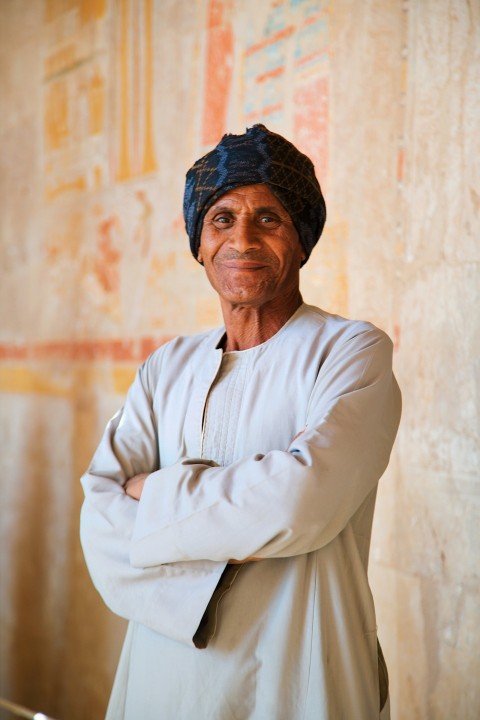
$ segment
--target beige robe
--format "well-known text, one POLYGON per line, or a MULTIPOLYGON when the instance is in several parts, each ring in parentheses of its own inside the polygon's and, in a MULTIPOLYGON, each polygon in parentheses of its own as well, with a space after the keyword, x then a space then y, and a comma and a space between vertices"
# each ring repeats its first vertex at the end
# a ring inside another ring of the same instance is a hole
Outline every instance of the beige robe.
POLYGON ((386 335, 369 323, 349 321, 304 304, 272 339, 255 348, 224 357, 218 346, 223 329, 188 338, 178 338, 157 350, 140 368, 123 408, 110 422, 83 482, 86 497, 82 511, 81 534, 86 560, 95 585, 109 607, 130 622, 109 707, 108 718, 135 720, 371 720, 380 716, 375 611, 367 577, 368 555, 377 484, 387 465, 400 416, 400 394, 391 369, 392 343, 386 335), (244 564, 209 619, 210 640, 204 650, 195 646, 194 637, 229 559, 239 560, 252 556, 263 560, 244 564), (127 478, 141 472, 150 472, 139 504, 125 495, 122 486, 127 478), (229 374, 236 365, 239 377, 229 382, 229 374))

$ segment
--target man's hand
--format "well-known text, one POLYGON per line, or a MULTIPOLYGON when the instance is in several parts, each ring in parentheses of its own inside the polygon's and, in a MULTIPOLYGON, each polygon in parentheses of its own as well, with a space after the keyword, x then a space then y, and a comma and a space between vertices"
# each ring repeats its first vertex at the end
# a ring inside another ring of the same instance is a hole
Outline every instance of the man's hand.
POLYGON ((146 478, 148 477, 149 473, 142 473, 134 476, 128 480, 125 484, 124 489, 126 494, 130 497, 136 500, 139 500, 141 496, 146 478))

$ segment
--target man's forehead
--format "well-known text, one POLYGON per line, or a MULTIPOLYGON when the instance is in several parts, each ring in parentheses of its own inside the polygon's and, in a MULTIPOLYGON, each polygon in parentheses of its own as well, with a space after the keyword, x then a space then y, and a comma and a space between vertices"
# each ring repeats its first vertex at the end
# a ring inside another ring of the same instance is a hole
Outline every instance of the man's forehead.
POLYGON ((219 197, 212 205, 209 209, 208 214, 212 211, 222 208, 229 208, 233 209, 237 206, 240 207, 246 205, 260 209, 276 209, 285 212, 285 209, 278 199, 266 184, 257 184, 253 185, 241 186, 228 191, 219 197))

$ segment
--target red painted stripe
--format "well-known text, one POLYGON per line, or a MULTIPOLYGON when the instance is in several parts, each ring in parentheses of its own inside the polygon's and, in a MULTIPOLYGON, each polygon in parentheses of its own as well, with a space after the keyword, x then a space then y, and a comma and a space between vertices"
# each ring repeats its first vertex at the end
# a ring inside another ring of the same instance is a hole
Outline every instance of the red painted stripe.
POLYGON ((272 35, 255 44, 248 47, 245 51, 245 55, 248 56, 257 52, 260 50, 288 37, 294 33, 295 29, 294 25, 290 25, 278 31, 272 35))
POLYGON ((304 27, 312 25, 316 23, 322 19, 325 15, 325 11, 321 11, 321 12, 306 19, 303 24, 304 27))
POLYGON ((202 130, 202 143, 206 146, 216 144, 226 131, 228 102, 233 72, 233 61, 234 35, 230 20, 231 12, 231 0, 210 0, 208 9, 206 57, 205 66, 205 89, 202 130))
POLYGON ((283 110, 283 103, 277 103, 265 107, 258 111, 254 111, 246 114, 246 118, 247 122, 264 118, 272 114, 283 110))
POLYGON ((71 341, 51 341, 36 343, 17 344, 13 343, 0 343, 0 361, 17 361, 21 360, 40 361, 51 360, 73 362, 111 361, 116 362, 141 362, 158 347, 174 337, 169 335, 155 337, 153 336, 134 339, 87 340, 71 341))
POLYGON ((268 79, 278 77, 284 74, 285 70, 285 66, 280 66, 257 76, 256 81, 257 83, 261 83, 268 79))
POLYGON ((300 67, 307 63, 315 60, 321 57, 328 56, 328 48, 329 47, 325 46, 309 54, 302 57, 295 61, 295 67, 300 67))

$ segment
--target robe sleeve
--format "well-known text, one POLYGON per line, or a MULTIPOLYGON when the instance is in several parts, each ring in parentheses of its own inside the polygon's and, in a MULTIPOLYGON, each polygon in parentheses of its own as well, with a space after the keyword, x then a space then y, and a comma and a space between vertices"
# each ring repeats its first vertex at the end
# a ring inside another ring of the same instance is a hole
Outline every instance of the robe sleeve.
POLYGON ((210 467, 200 460, 184 459, 172 466, 152 473, 146 481, 139 505, 131 547, 131 562, 135 567, 144 568, 164 563, 205 559, 216 561, 254 557, 267 558, 293 556, 316 550, 328 543, 342 531, 367 496, 376 486, 387 465, 398 426, 401 409, 400 391, 392 372, 392 342, 383 332, 369 325, 363 325, 361 331, 335 343, 322 363, 310 400, 305 429, 289 448, 247 457, 226 467, 210 467))
POLYGON ((225 567, 225 563, 206 560, 168 564, 146 569, 133 567, 130 562, 130 545, 139 503, 127 496, 122 488, 127 478, 142 472, 150 472, 158 467, 156 429, 142 366, 130 390, 124 407, 109 423, 87 473, 82 478, 85 497, 81 513, 80 533, 82 546, 89 571, 95 586, 109 608, 121 617, 139 622, 160 633, 190 645, 194 645, 193 639, 203 617, 205 610, 225 567))

